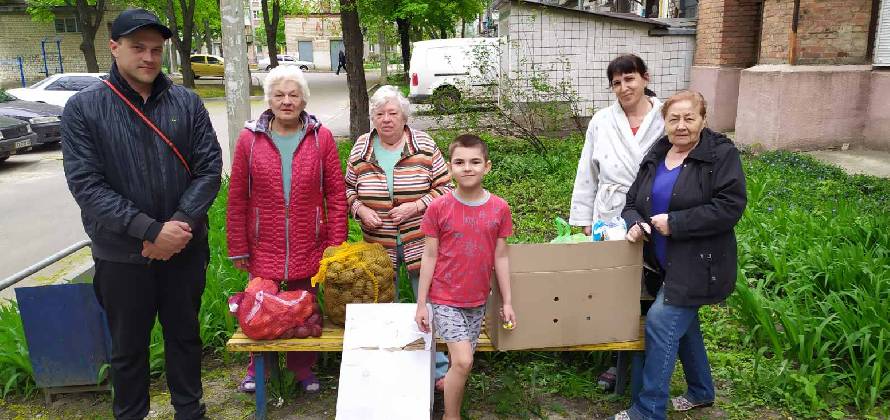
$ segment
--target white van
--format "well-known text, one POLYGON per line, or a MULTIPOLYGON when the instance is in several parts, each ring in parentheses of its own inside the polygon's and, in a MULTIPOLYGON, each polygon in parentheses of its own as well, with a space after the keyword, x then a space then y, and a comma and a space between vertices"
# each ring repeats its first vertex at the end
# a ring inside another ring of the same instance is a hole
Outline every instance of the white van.
POLYGON ((498 38, 453 38, 422 41, 414 42, 409 71, 410 101, 417 103, 432 102, 437 109, 444 110, 451 109, 462 97, 485 100, 495 100, 492 96, 492 87, 496 85, 500 66, 498 38))

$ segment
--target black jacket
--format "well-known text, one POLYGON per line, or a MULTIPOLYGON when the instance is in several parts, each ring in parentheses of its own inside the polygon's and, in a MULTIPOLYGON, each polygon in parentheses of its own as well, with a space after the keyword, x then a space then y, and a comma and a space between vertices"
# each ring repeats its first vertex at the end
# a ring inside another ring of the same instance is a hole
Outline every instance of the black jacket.
MULTIPOLYGON (((682 306, 694 306, 717 303, 726 299, 734 290, 737 272, 737 248, 734 227, 743 214, 747 202, 745 180, 739 152, 730 140, 723 135, 705 128, 701 134, 701 141, 688 155, 674 187, 669 207, 668 222, 671 233, 667 238, 667 267, 660 267, 655 257, 654 246, 651 240, 644 245, 644 259, 649 266, 660 269, 660 278, 664 283, 665 303, 682 306)), ((638 221, 648 222, 651 215, 651 191, 657 167, 664 159, 671 146, 666 135, 657 142, 643 160, 637 178, 629 190, 622 216, 630 226, 638 221)))
POLYGON ((148 259, 142 257, 143 240, 155 241, 164 221, 175 220, 189 222, 194 236, 187 248, 207 247, 207 212, 218 192, 221 180, 221 150, 207 112, 200 98, 188 89, 174 84, 161 73, 156 79, 150 96, 146 102, 123 79, 116 66, 112 65, 109 80, 175 144, 191 168, 191 176, 169 147, 104 83, 97 83, 76 94, 67 102, 62 119, 62 140, 63 164, 69 188, 81 210, 84 227, 92 242, 92 251, 95 258, 122 263, 148 263, 148 259))

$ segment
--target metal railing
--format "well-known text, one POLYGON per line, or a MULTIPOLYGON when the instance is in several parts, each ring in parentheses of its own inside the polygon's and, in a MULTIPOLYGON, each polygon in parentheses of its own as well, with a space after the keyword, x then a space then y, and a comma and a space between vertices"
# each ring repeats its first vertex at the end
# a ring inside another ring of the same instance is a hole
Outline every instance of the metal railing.
POLYGON ((91 240, 83 240, 72 245, 16 273, 0 281, 0 291, 1 291, 13 285, 39 271, 83 248, 91 245, 91 240))

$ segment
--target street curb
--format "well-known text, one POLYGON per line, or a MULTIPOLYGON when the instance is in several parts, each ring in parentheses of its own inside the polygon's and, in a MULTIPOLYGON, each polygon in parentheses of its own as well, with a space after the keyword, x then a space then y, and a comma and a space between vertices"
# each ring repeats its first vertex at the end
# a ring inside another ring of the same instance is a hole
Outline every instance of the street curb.
MULTIPOLYGON (((223 101, 227 98, 224 96, 220 97, 202 98, 200 98, 204 101, 223 101)), ((263 100, 265 96, 250 96, 249 99, 252 100, 263 100)))

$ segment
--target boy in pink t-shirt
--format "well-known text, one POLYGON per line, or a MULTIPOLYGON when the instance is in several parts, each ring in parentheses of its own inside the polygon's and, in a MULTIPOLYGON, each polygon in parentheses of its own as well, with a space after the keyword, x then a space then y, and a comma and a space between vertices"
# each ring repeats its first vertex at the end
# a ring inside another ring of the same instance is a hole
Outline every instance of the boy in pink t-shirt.
POLYGON ((421 227, 426 239, 421 265, 417 301, 416 322, 421 330, 428 331, 431 317, 438 334, 447 344, 451 363, 445 378, 445 412, 443 420, 460 419, 460 410, 466 381, 472 368, 474 350, 479 336, 487 298, 490 292, 491 272, 495 272, 503 303, 501 314, 506 324, 515 326, 516 319, 512 308, 506 238, 512 234, 512 223, 510 210, 507 202, 482 188, 482 179, 491 169, 487 144, 475 135, 464 134, 453 140, 449 147, 449 171, 456 184, 456 190, 434 200, 426 210, 421 227), (432 303, 433 314, 428 314, 426 302, 432 303))

